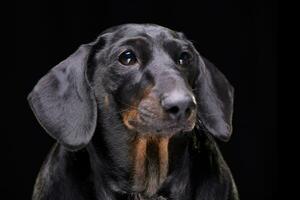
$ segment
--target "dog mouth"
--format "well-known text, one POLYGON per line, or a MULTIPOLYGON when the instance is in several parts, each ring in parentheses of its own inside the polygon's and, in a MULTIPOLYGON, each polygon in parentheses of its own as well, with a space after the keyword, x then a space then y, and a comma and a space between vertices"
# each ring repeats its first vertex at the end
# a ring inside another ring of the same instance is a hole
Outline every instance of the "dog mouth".
MULTIPOLYGON (((193 101, 185 104, 186 98, 179 99, 177 103, 175 100, 174 106, 169 106, 169 108, 154 93, 148 94, 137 103, 135 104, 130 104, 130 109, 126 109, 125 112, 121 113, 123 122, 126 128, 133 131, 137 132, 141 134, 154 134, 163 136, 164 135, 173 135, 177 133, 186 132, 192 131, 196 123, 196 119, 197 107, 193 101), (194 106, 189 106, 193 103, 194 106), (183 104, 179 103, 183 102, 183 104)), ((174 99, 179 98, 175 94, 174 99)), ((181 95, 178 96, 181 97, 181 95)))
POLYGON ((178 121, 167 119, 162 116, 159 114, 154 113, 150 111, 140 110, 139 111, 135 110, 137 111, 132 111, 124 115, 123 116, 123 122, 126 127, 131 130, 138 132, 142 134, 148 134, 169 135, 173 135, 177 133, 186 132, 193 130, 196 120, 196 114, 194 113, 187 119, 178 121))

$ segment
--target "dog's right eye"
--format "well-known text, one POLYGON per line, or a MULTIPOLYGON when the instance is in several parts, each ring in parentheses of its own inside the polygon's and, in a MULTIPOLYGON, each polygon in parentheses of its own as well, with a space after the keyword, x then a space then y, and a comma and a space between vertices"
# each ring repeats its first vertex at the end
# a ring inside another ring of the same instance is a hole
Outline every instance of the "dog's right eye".
POLYGON ((136 64, 137 63, 137 59, 136 56, 133 51, 129 50, 126 50, 126 51, 122 53, 119 57, 119 62, 122 64, 127 66, 136 64))

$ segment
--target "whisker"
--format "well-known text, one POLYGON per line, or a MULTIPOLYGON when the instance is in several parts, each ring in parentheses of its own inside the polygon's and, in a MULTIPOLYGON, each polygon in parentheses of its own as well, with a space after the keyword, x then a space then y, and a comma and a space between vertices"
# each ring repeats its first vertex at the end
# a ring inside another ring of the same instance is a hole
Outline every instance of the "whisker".
POLYGON ((125 103, 121 101, 119 101, 122 105, 129 106, 129 107, 134 109, 138 109, 138 107, 125 103))

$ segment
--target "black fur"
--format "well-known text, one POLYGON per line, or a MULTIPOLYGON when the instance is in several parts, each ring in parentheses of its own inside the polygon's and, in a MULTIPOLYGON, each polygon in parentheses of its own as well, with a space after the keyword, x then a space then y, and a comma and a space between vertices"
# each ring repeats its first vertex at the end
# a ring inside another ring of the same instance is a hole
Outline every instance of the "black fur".
POLYGON ((29 102, 38 120, 48 133, 58 141, 54 146, 43 165, 36 182, 33 194, 33 200, 136 200, 161 200, 165 199, 184 200, 238 200, 238 194, 231 173, 222 156, 213 137, 226 141, 231 137, 231 120, 233 108, 233 88, 223 75, 214 65, 198 54, 191 42, 187 40, 183 34, 157 25, 145 24, 127 24, 111 28, 105 31, 92 43, 83 45, 73 54, 55 67, 39 81, 28 97, 29 102), (154 135, 164 135, 159 130, 165 130, 166 121, 150 120, 153 125, 146 125, 138 129, 143 131, 133 131, 124 125, 121 114, 142 100, 145 91, 151 88, 159 98, 172 90, 179 90, 195 96, 197 104, 197 120, 196 125, 192 130, 184 131, 182 127, 165 131, 177 130, 178 133, 170 135, 168 150, 169 164, 167 176, 154 195, 148 196, 132 187, 132 164, 130 160, 130 143, 137 137, 149 131, 157 130, 154 135), (121 52, 129 48, 136 53, 139 63, 133 66, 124 66, 119 63, 118 58, 121 52), (186 67, 178 66, 177 61, 179 54, 184 51, 190 52, 191 57, 186 67))

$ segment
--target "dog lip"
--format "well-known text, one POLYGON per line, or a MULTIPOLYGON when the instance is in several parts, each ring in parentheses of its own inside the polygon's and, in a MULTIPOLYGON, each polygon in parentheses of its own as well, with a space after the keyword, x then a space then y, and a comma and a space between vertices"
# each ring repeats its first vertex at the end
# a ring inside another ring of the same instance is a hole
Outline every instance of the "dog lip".
POLYGON ((131 129, 142 130, 147 130, 148 133, 150 129, 157 133, 170 132, 177 132, 184 131, 185 127, 185 126, 181 124, 177 124, 171 123, 173 124, 160 125, 156 125, 151 123, 147 123, 147 119, 146 122, 143 118, 143 120, 135 121, 137 120, 132 120, 128 121, 128 124, 124 124, 129 128, 131 129), (130 125, 129 127, 127 126, 130 125))
POLYGON ((139 111, 136 119, 132 119, 128 120, 125 124, 129 129, 138 131, 139 132, 151 132, 159 134, 168 133, 188 132, 192 130, 194 126, 193 124, 192 126, 191 120, 186 120, 183 122, 176 122, 178 121, 159 119, 161 118, 157 117, 156 113, 152 113, 150 110, 150 113, 146 112, 143 112, 139 111))

